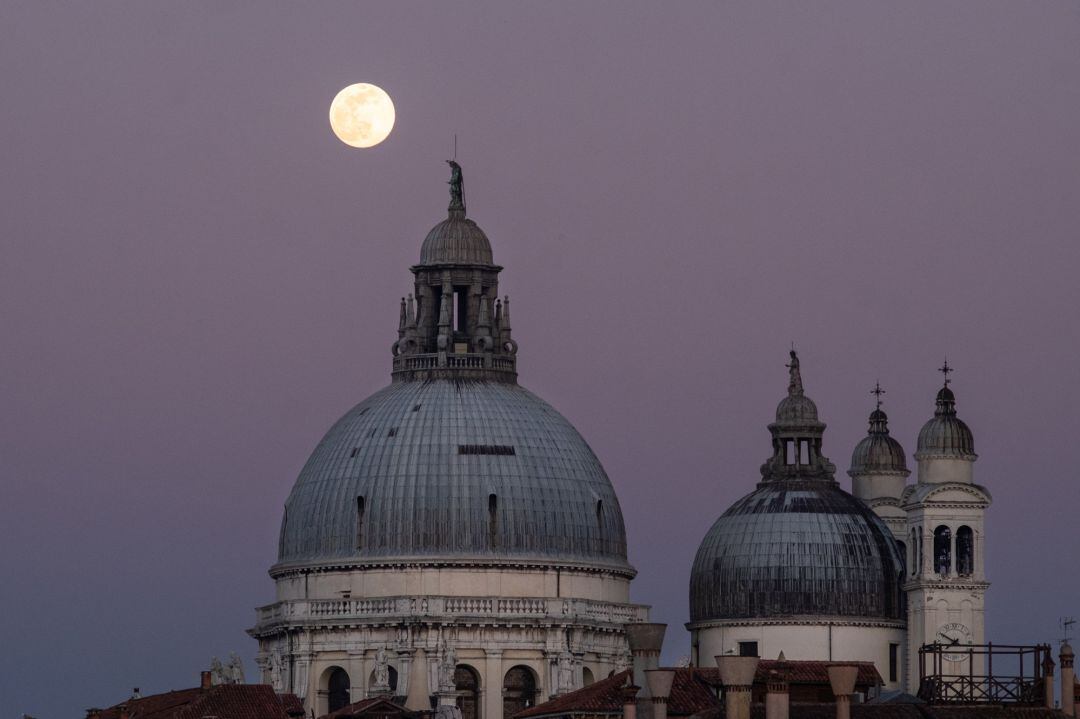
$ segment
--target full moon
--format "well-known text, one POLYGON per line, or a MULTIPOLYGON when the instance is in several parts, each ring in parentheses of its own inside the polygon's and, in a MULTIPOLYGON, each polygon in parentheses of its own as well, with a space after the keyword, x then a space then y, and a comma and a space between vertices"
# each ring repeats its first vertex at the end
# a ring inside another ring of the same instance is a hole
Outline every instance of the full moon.
POLYGON ((366 83, 357 83, 344 88, 336 95, 331 104, 329 114, 330 123, 333 131, 342 142, 355 148, 366 148, 374 146, 386 139, 393 127, 395 120, 395 108, 389 95, 380 87, 366 83))

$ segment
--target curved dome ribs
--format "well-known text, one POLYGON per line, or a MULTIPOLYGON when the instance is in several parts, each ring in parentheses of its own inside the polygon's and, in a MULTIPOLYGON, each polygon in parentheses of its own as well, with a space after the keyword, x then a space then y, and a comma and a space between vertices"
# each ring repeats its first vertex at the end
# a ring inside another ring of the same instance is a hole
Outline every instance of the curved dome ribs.
POLYGON ((840 488, 834 480, 835 466, 820 452, 825 425, 819 419, 816 405, 804 392, 798 355, 792 350, 788 394, 778 405, 775 422, 769 425, 774 455, 762 466, 762 480, 755 491, 736 502, 713 525, 700 546, 693 565, 690 590, 691 622, 808 617, 846 617, 895 622, 904 620, 905 606, 901 584, 903 562, 889 528, 868 506, 840 488))

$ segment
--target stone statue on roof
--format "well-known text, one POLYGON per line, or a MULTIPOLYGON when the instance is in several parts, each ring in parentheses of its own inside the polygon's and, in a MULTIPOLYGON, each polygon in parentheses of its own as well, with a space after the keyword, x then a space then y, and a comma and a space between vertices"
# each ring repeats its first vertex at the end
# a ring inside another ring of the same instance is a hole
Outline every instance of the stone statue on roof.
POLYGON ((449 208, 451 211, 456 210, 465 211, 465 207, 463 193, 463 178, 461 166, 455 160, 447 160, 452 172, 449 182, 450 187, 451 201, 449 208))

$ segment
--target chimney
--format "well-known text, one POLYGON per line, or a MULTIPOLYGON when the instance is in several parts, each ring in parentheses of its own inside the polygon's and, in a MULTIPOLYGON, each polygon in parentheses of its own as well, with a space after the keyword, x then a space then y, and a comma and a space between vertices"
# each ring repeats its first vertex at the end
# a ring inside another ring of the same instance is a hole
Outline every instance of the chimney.
POLYGON ((1074 652, 1069 644, 1065 643, 1061 646, 1059 657, 1061 668, 1061 710, 1064 715, 1071 717, 1075 717, 1075 685, 1074 662, 1074 652))
POLYGON ((623 706, 623 719, 636 719, 636 707, 637 697, 640 687, 631 683, 630 685, 621 687, 623 706))
POLYGON ((767 691, 765 699, 765 719, 789 719, 790 703, 789 680, 789 666, 782 651, 778 657, 776 668, 769 671, 767 679, 767 691))
POLYGON ((212 684, 212 673, 209 671, 202 671, 200 674, 200 688, 204 690, 211 688, 212 684))
POLYGON ((428 674, 429 669, 425 649, 419 648, 415 652, 411 660, 408 677, 408 686, 405 707, 414 712, 432 709, 429 695, 428 674))
POLYGON ((101 713, 101 709, 97 708, 90 708, 86 710, 86 719, 100 719, 101 713))
POLYGON ((628 643, 633 656, 633 681, 639 688, 647 685, 645 670, 658 668, 659 657, 667 625, 659 623, 634 623, 625 625, 625 629, 628 643))
POLYGON ((730 655, 715 656, 724 693, 726 719, 750 719, 751 701, 751 690, 759 661, 759 657, 750 657, 730 655))
POLYGON ((1054 675, 1055 664, 1052 658, 1049 645, 1045 646, 1046 651, 1042 665, 1044 681, 1044 704, 1046 708, 1051 710, 1055 708, 1054 675))
POLYGON ((131 699, 140 699, 141 697, 140 688, 138 687, 134 687, 131 699))
POLYGON ((129 719, 130 715, 129 706, 126 704, 124 704, 119 707, 119 719, 129 719))
POLYGON ((837 663, 829 665, 827 669, 831 687, 836 700, 836 719, 850 719, 850 708, 851 696, 854 692, 858 671, 858 665, 837 663))
POLYGON ((667 704, 675 674, 673 669, 647 669, 645 672, 649 690, 652 697, 653 709, 653 719, 667 719, 667 704))

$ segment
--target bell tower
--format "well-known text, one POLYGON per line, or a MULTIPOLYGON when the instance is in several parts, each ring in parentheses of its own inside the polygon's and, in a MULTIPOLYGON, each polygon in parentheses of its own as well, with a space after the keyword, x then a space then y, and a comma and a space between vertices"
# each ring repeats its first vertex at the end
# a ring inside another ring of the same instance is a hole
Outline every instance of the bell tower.
POLYGON ((947 379, 937 395, 934 416, 920 430, 915 456, 918 466, 918 482, 905 489, 900 503, 907 517, 907 575, 904 587, 908 596, 908 633, 909 691, 916 692, 919 674, 918 651, 924 644, 938 643, 956 647, 955 651, 944 655, 946 672, 952 674, 983 673, 981 657, 966 654, 965 645, 985 643, 984 624, 985 595, 989 584, 985 576, 984 516, 993 499, 986 488, 974 483, 973 468, 976 457, 972 432, 958 417, 948 375, 953 369, 946 364, 941 369, 947 379))

